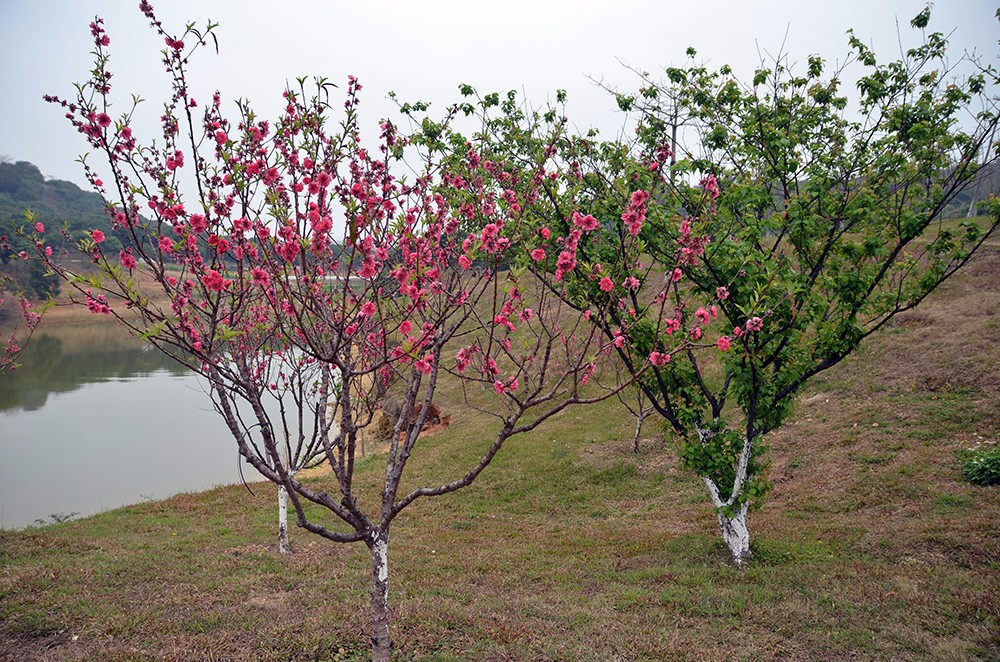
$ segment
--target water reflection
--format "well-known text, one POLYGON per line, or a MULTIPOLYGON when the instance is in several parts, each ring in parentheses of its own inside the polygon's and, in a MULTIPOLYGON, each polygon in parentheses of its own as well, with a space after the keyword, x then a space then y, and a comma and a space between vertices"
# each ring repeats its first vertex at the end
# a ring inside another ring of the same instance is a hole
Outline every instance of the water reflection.
POLYGON ((15 409, 34 411, 44 406, 50 394, 70 392, 90 383, 144 377, 161 369, 179 377, 188 371, 172 359, 138 341, 113 324, 98 324, 66 324, 40 329, 19 359, 22 368, 0 377, 0 411, 15 409))
MULTIPOLYGON (((240 462, 232 437, 220 416, 213 410, 201 379, 180 365, 133 338, 113 324, 50 324, 45 321, 20 359, 21 369, 0 376, 0 528, 21 527, 54 515, 76 512, 85 515, 150 498, 163 498, 179 492, 200 490, 240 481, 240 462)), ((257 476, 251 467, 243 465, 248 478, 257 476)))

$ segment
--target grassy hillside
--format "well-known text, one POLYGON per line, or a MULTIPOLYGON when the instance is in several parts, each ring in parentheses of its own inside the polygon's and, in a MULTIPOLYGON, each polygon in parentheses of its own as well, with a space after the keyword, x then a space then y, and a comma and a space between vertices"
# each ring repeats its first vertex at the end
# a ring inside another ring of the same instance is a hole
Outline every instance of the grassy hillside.
MULTIPOLYGON (((668 442, 649 424, 640 454, 629 450, 634 422, 617 402, 568 412, 530 436, 515 439, 471 489, 412 507, 394 527, 390 549, 394 634, 400 659, 463 660, 655 660, 662 659, 951 660, 1000 659, 1000 490, 964 483, 955 453, 981 439, 1000 440, 1000 249, 995 241, 960 274, 843 364, 819 377, 802 396, 794 421, 769 437, 773 491, 763 508, 751 516, 755 558, 743 573, 730 568, 701 482, 679 467, 668 442)), ((255 498, 238 486, 128 507, 80 521, 25 532, 0 532, 0 659, 363 660, 368 636, 368 558, 365 548, 330 544, 293 529, 294 557, 279 557, 275 552, 273 490, 255 485, 255 498)), ((443 401, 452 426, 420 441, 407 484, 451 478, 488 442, 490 421, 443 401)), ((364 478, 376 482, 381 465, 377 457, 364 465, 364 478)))
POLYGON ((34 164, 20 161, 15 163, 0 162, 0 220, 4 225, 4 233, 8 232, 8 222, 24 223, 24 211, 30 210, 37 214, 37 220, 42 222, 54 232, 62 228, 64 221, 74 239, 79 238, 86 231, 97 229, 105 230, 110 239, 113 235, 110 220, 105 211, 105 202, 97 192, 83 190, 73 183, 61 180, 46 179, 34 164))
MULTIPOLYGON (((21 251, 33 252, 31 241, 17 235, 15 229, 26 224, 25 212, 32 212, 36 221, 45 224, 47 244, 57 250, 72 248, 80 238, 94 229, 101 229, 108 237, 107 250, 119 251, 122 243, 112 227, 101 194, 83 190, 71 182, 59 180, 46 180, 36 166, 28 162, 20 161, 15 163, 0 162, 0 293, 4 289, 25 294, 31 299, 40 300, 59 291, 59 280, 46 275, 47 269, 38 261, 26 262, 15 257, 21 251)), ((0 322, 17 314, 9 307, 0 309, 0 322)))

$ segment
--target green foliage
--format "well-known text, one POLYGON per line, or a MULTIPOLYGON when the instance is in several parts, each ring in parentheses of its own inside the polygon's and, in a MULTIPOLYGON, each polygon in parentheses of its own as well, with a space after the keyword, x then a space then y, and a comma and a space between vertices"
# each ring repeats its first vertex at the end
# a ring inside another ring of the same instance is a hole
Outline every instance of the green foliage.
MULTIPOLYGON (((634 155, 641 162, 670 136, 679 114, 694 118, 701 144, 680 157, 687 173, 718 178, 720 192, 714 200, 703 185, 678 179, 669 186, 652 183, 667 213, 651 217, 643 232, 654 259, 669 264, 681 239, 677 223, 687 215, 691 234, 709 239, 703 255, 684 269, 686 287, 679 288, 678 301, 690 306, 717 304, 721 321, 715 333, 732 337, 754 316, 762 319, 762 332, 743 335, 733 342, 740 349, 714 363, 675 358, 654 390, 648 381, 642 383, 685 439, 680 454, 688 466, 717 483, 723 500, 729 496, 741 448, 781 425, 790 416, 796 392, 814 375, 838 363, 897 313, 913 307, 964 263, 1000 221, 994 214, 985 230, 976 223, 942 224, 943 214, 979 172, 993 173, 996 166, 986 147, 996 125, 996 99, 984 95, 984 75, 997 82, 991 70, 959 80, 946 73, 944 37, 933 32, 900 60, 883 64, 853 35, 850 44, 864 70, 859 82, 858 120, 847 119, 848 98, 839 90, 840 70, 826 75, 822 58, 810 57, 805 75, 796 75, 782 59, 760 65, 749 87, 738 84, 726 69, 713 73, 697 65, 670 70, 658 94, 642 94, 634 102, 644 114, 637 132, 644 150, 634 155), (989 109, 975 126, 963 129, 959 117, 981 103, 989 109), (728 298, 715 301, 718 287, 728 288, 728 298)), ((746 496, 757 491, 760 452, 754 447, 746 496)), ((636 170, 605 168, 642 186, 636 170)), ((929 21, 927 9, 912 24, 922 29, 929 21)))
MULTIPOLYGON (((679 444, 678 453, 685 466, 700 476, 710 478, 719 488, 720 496, 723 501, 729 501, 737 484, 736 477, 738 462, 746 442, 746 437, 740 433, 728 428, 725 422, 721 419, 714 422, 703 438, 698 440, 688 439, 679 444)), ((759 443, 752 447, 747 473, 752 479, 739 486, 741 493, 725 510, 730 516, 744 501, 754 507, 759 507, 770 485, 763 475, 764 466, 763 461, 766 447, 759 443)))
POLYGON ((0 290, 7 290, 17 292, 19 296, 25 296, 31 299, 42 300, 58 294, 60 289, 60 281, 39 260, 22 259, 21 255, 29 255, 33 253, 34 247, 27 238, 16 230, 25 226, 25 220, 28 226, 34 225, 36 216, 31 213, 25 213, 19 223, 9 223, 9 235, 0 233, 0 286, 0 290))
POLYGON ((51 514, 46 518, 35 519, 31 528, 45 527, 54 524, 60 524, 71 521, 79 515, 79 512, 74 511, 68 514, 60 512, 51 514))
MULTIPOLYGON (((973 74, 961 79, 946 59, 946 41, 941 34, 920 32, 919 43, 895 61, 882 62, 858 37, 848 37, 858 84, 853 104, 842 87, 843 69, 829 70, 823 57, 811 56, 804 71, 795 71, 785 58, 761 63, 751 81, 739 83, 727 66, 714 72, 694 62, 668 69, 662 83, 645 75, 637 92, 615 92, 617 107, 639 118, 633 143, 599 140, 596 135, 570 136, 561 109, 539 114, 508 103, 486 123, 490 130, 471 139, 451 140, 459 160, 470 142, 495 161, 535 162, 545 149, 557 149, 561 175, 545 188, 549 209, 540 204, 537 226, 565 236, 573 211, 596 216, 603 238, 581 244, 566 293, 578 308, 590 307, 605 335, 626 334, 634 357, 667 352, 677 339, 665 336, 662 321, 672 316, 681 322, 677 334, 730 349, 717 352, 677 352, 665 365, 628 364, 642 390, 677 435, 684 464, 716 485, 723 511, 759 500, 765 490, 763 437, 789 419, 797 392, 815 375, 837 364, 897 314, 912 308, 965 263, 1000 222, 1000 205, 990 201, 987 225, 944 223, 945 214, 986 195, 996 168, 996 152, 987 148, 997 124, 996 71, 973 65, 973 74), (637 242, 651 262, 642 283, 665 282, 681 257, 683 270, 667 302, 628 294, 606 309, 607 294, 596 286, 595 267, 619 264, 628 235, 620 216, 634 191, 648 191, 651 201, 637 242), (693 320, 696 309, 713 310, 711 319, 698 324, 693 320), (737 469, 748 446, 745 481, 737 469)), ((526 266, 545 276, 556 269, 553 254, 526 266)), ((500 95, 483 97, 478 113, 489 115, 500 105, 500 95)), ((544 244, 530 232, 522 237, 527 251, 544 244)), ((928 9, 913 21, 921 30, 929 24, 928 9)))
POLYGON ((30 233, 35 222, 41 222, 45 227, 44 242, 55 250, 69 249, 95 229, 103 230, 107 238, 105 247, 116 252, 121 249, 121 240, 110 221, 104 200, 96 193, 83 191, 73 183, 59 180, 46 180, 35 165, 21 161, 14 163, 0 162, 0 280, 10 281, 3 287, 22 293, 30 298, 41 300, 59 293, 59 279, 48 273, 46 267, 36 260, 22 260, 17 255, 22 251, 33 253, 31 240, 18 234, 17 229, 23 227, 30 233))
POLYGON ((0 227, 4 227, 3 234, 8 234, 12 223, 23 223, 24 212, 29 209, 48 229, 50 243, 54 242, 64 224, 69 236, 61 242, 71 248, 85 233, 95 229, 100 229, 107 234, 109 245, 118 251, 120 242, 107 214, 104 200, 97 193, 85 191, 70 182, 58 180, 46 180, 36 166, 28 162, 20 161, 15 163, 0 163, 0 227))
POLYGON ((963 476, 971 483, 985 486, 1000 485, 1000 446, 994 444, 979 444, 973 449, 960 452, 961 468, 963 476))

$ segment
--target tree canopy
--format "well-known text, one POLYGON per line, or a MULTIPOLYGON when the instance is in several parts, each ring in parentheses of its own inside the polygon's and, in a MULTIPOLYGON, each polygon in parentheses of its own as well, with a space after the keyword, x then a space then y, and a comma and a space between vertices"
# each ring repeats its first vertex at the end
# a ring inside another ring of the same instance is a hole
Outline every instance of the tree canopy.
MULTIPOLYGON (((681 458, 703 479, 736 563, 750 556, 747 511, 766 494, 764 437, 790 417, 797 393, 811 377, 837 364, 899 313, 911 309, 964 264, 1000 224, 1000 206, 993 197, 981 208, 986 220, 946 220, 980 172, 990 173, 998 159, 992 145, 998 120, 995 71, 970 58, 950 63, 943 34, 921 32, 920 42, 896 60, 882 61, 853 34, 848 38, 856 91, 842 90, 845 70, 828 71, 822 57, 812 56, 799 72, 783 57, 761 64, 751 81, 738 81, 728 66, 713 71, 696 63, 665 69, 662 79, 645 74, 636 93, 616 93, 619 108, 636 116, 635 137, 627 142, 564 134, 556 146, 561 167, 574 177, 543 185, 546 213, 536 220, 539 227, 567 227, 578 212, 591 214, 599 231, 580 243, 568 261, 561 252, 530 263, 531 268, 581 310, 592 308, 605 336, 631 351, 620 359, 639 379, 641 392, 680 439, 681 458), (709 355, 667 349, 677 336, 719 350, 709 355), (643 297, 647 284, 668 282, 666 298, 643 297), (614 247, 638 240, 640 265, 614 247)), ((567 121, 559 111, 524 113, 511 101, 491 104, 488 94, 477 113, 496 112, 483 139, 496 159, 518 160, 547 148, 543 136, 567 121)), ((913 27, 925 28, 928 17, 922 12, 913 27)))

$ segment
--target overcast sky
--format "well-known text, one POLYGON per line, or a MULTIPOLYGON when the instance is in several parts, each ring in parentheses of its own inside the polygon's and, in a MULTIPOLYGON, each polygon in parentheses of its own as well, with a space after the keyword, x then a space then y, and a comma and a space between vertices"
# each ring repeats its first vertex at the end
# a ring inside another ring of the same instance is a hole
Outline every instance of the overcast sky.
MULTIPOLYGON (((483 92, 518 88, 536 105, 543 105, 559 87, 569 92, 569 116, 578 127, 596 126, 611 134, 617 126, 612 101, 591 79, 624 89, 635 88, 637 79, 621 63, 649 71, 685 63, 685 49, 692 45, 712 68, 728 63, 745 78, 764 54, 783 50, 799 63, 815 52, 832 64, 845 56, 848 27, 886 59, 899 53, 898 30, 910 46, 917 35, 907 24, 924 6, 924 0, 718 0, 714 2, 546 0, 459 1, 455 0, 382 0, 378 3, 340 0, 151 0, 165 26, 179 34, 187 21, 217 21, 220 52, 202 51, 192 63, 194 97, 201 102, 217 87, 228 102, 247 97, 266 115, 274 116, 287 81, 303 75, 323 75, 338 83, 353 73, 365 85, 362 102, 367 120, 389 115, 394 108, 384 97, 392 89, 404 100, 424 99, 443 107, 457 99, 457 84, 467 81, 483 92)), ((85 183, 75 158, 87 147, 56 108, 41 101, 44 93, 72 97, 72 83, 84 79, 91 66, 89 22, 102 15, 110 38, 116 113, 127 110, 130 93, 137 92, 147 99, 147 121, 155 122, 169 86, 158 61, 162 45, 137 9, 138 0, 0 0, 0 62, 3 98, 0 104, 0 156, 36 163, 47 177, 85 183)), ((998 66, 996 0, 937 0, 930 28, 949 33, 954 54, 974 49, 998 66)))

